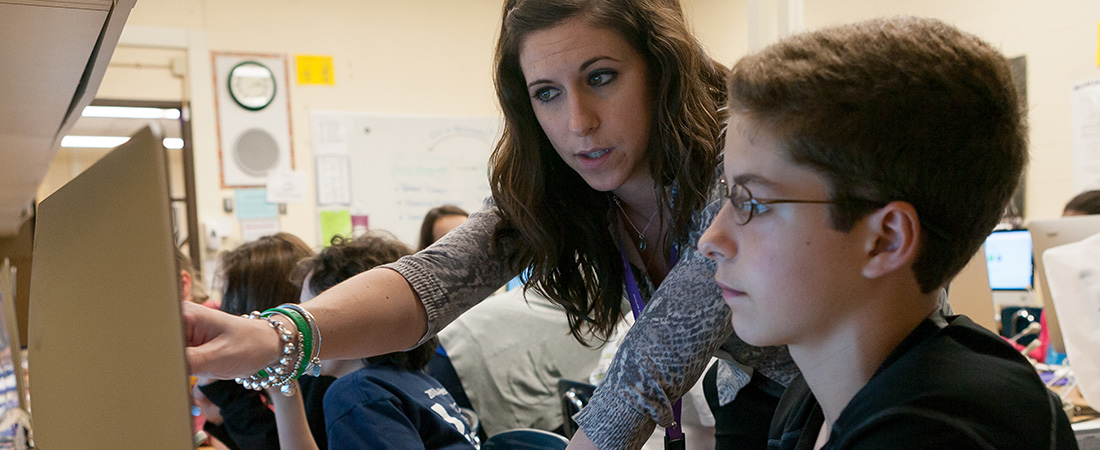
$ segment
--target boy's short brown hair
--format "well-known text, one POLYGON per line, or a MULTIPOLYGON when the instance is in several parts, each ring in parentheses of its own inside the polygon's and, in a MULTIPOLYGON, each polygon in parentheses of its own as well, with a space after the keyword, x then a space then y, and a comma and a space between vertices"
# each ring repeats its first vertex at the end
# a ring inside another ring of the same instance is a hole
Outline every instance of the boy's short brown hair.
POLYGON ((961 269, 998 222, 1027 162, 1026 122, 1005 56, 990 45, 939 20, 904 17, 872 20, 798 35, 740 60, 732 70, 728 85, 732 112, 774 132, 792 162, 807 166, 827 178, 835 202, 830 212, 835 229, 850 230, 859 219, 894 200, 913 204, 923 228, 922 246, 912 267, 922 292, 927 293, 943 285, 961 269))

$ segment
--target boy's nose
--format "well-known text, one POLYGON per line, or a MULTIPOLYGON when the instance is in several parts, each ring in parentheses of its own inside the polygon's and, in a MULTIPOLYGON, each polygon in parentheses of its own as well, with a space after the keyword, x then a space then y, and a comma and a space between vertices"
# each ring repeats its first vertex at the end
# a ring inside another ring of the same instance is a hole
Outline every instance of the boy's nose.
POLYGON ((732 227, 737 227, 736 222, 730 219, 731 211, 728 210, 728 204, 723 206, 709 227, 701 237, 698 244, 699 251, 707 258, 717 261, 732 259, 737 253, 737 245, 730 233, 732 227))

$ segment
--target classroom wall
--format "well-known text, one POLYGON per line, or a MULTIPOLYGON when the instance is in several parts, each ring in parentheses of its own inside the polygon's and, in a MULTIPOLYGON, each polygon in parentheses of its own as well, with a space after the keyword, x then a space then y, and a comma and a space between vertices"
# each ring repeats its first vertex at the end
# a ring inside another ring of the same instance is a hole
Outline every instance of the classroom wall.
POLYGON ((1100 38, 1100 2, 1093 0, 1069 0, 1053 2, 1040 2, 1020 0, 897 0, 888 2, 871 0, 806 0, 805 5, 806 29, 884 15, 910 14, 936 17, 977 35, 999 47, 1009 57, 1027 55, 1027 85, 1029 110, 1031 162, 1027 178, 1025 216, 1027 220, 1046 219, 1060 216, 1065 203, 1077 193, 1073 183, 1073 163, 1070 95, 1072 85, 1081 80, 1100 77, 1097 45, 1100 38))
MULTIPOLYGON (((289 88, 291 133, 295 170, 305 172, 309 179, 309 198, 315 198, 309 123, 310 111, 325 110, 404 114, 491 117, 498 115, 491 83, 490 66, 501 1, 493 0, 391 2, 370 0, 313 2, 233 0, 224 2, 140 0, 134 10, 96 98, 114 99, 181 100, 191 103, 199 223, 228 219, 233 235, 219 246, 227 249, 239 243, 239 233, 232 214, 222 211, 222 198, 231 198, 234 190, 221 187, 213 87, 211 52, 285 54, 291 81, 289 88), (326 54, 335 58, 335 86, 298 86, 293 80, 294 54, 326 54)), ((288 204, 287 213, 280 217, 282 230, 298 235, 312 245, 319 245, 314 204, 288 204)), ((61 176, 83 169, 68 167, 51 172, 61 176)), ((72 160, 61 155, 56 166, 72 160)), ((208 251, 207 259, 217 252, 208 251)))
MULTIPOLYGON (((238 0, 140 0, 134 9, 97 97, 116 99, 181 100, 190 102, 196 163, 199 222, 233 218, 222 210, 222 198, 232 197, 232 190, 220 188, 220 180, 210 51, 286 54, 291 75, 294 54, 333 55, 336 86, 289 86, 291 130, 295 169, 308 174, 309 198, 314 198, 309 112, 319 110, 480 117, 499 115, 491 82, 491 55, 499 24, 501 0, 413 0, 402 2, 379 0, 337 0, 321 2, 238 0)), ((1027 187, 1027 219, 1057 217, 1064 202, 1073 195, 1069 91, 1073 82, 1100 75, 1096 60, 1100 2, 1085 0, 1040 3, 1021 0, 908 0, 885 2, 873 0, 806 0, 804 5, 805 29, 882 15, 915 14, 941 18, 1001 46, 1008 56, 1027 55, 1031 129, 1032 161, 1027 187)), ((683 0, 685 14, 703 44, 718 62, 729 65, 749 50, 749 5, 753 2, 765 11, 756 15, 757 20, 776 20, 774 0, 683 0)), ((301 236, 308 244, 319 245, 314 204, 291 204, 281 220, 282 230, 301 236)), ((765 41, 775 39, 776 25, 762 24, 765 41)), ((232 236, 221 247, 237 245, 232 236)), ((59 169, 50 174, 75 172, 59 169)))
MULTIPOLYGON (((1047 219, 1060 216, 1064 204, 1077 193, 1073 179, 1073 159, 1070 99, 1071 86, 1078 81, 1100 77, 1097 45, 1100 38, 1100 2, 1093 0, 1069 0, 1054 2, 1040 2, 1020 0, 804 0, 804 30, 882 16, 901 15, 918 15, 938 18, 979 36, 997 46, 1009 57, 1026 55, 1030 130, 1031 162, 1026 182, 1025 220, 1047 219)), ((729 63, 748 50, 747 35, 722 30, 747 25, 745 4, 755 1, 703 0, 688 0, 685 9, 699 11, 693 18, 698 33, 707 44, 718 47, 719 58, 733 56, 725 61, 729 63), (727 26, 726 12, 739 15, 727 26)), ((777 0, 757 0, 766 19, 775 20, 777 0)), ((766 39, 774 40, 777 33, 775 23, 764 23, 762 27, 766 39)))

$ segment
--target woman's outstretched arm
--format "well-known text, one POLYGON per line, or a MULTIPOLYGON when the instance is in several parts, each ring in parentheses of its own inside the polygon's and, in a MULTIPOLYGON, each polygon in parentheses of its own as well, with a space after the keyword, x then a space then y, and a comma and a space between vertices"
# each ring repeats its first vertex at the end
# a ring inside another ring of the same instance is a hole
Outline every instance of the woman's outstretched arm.
MULTIPOLYGON (((410 349, 435 333, 500 287, 515 275, 502 258, 492 252, 490 242, 499 219, 491 202, 467 221, 427 249, 393 263, 357 275, 331 288, 302 306, 314 316, 321 334, 320 357, 324 359, 352 359, 410 349)), ((280 351, 280 344, 276 334, 265 321, 240 318, 206 308, 199 309, 185 306, 184 315, 187 337, 187 354, 191 373, 224 379, 252 374, 275 361, 280 351)), ((292 323, 283 323, 289 329, 295 329, 292 323)), ((275 320, 286 320, 277 314, 275 320)))
MULTIPOLYGON (((425 308, 404 278, 393 270, 378 268, 358 275, 328 290, 303 306, 313 314, 321 331, 322 343, 320 350, 322 359, 350 359, 404 350, 414 346, 427 331, 427 317, 425 308)), ((197 305, 184 303, 183 313, 187 338, 187 357, 193 374, 225 379, 252 374, 274 362, 280 354, 281 346, 278 336, 265 321, 242 318, 197 305)), ((283 323, 289 329, 294 329, 294 323, 283 323)), ((275 320, 286 320, 277 314, 275 320)))

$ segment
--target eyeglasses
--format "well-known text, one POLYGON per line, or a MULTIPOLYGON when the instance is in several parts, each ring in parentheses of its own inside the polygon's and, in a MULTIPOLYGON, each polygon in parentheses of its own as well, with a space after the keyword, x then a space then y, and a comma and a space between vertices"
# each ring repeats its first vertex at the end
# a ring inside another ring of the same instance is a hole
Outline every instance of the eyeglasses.
POLYGON ((719 179, 724 191, 723 193, 724 197, 730 200, 733 207, 736 223, 739 225, 745 225, 752 219, 754 215, 764 213, 770 209, 770 205, 783 203, 806 204, 836 204, 836 201, 822 200, 771 199, 756 199, 747 187, 739 183, 729 184, 725 179, 719 179))
MULTIPOLYGON (((757 214, 764 213, 770 209, 770 205, 786 203, 799 204, 840 204, 840 201, 830 200, 769 199, 756 199, 747 187, 739 183, 730 184, 724 179, 720 179, 724 197, 730 200, 733 207, 735 222, 739 225, 746 225, 757 214)), ((949 240, 950 235, 935 225, 922 221, 921 226, 944 240, 949 240)), ((885 205, 885 203, 868 200, 856 200, 881 205, 885 205)))

